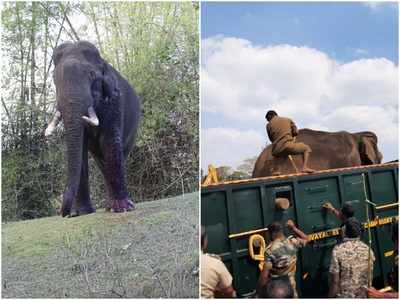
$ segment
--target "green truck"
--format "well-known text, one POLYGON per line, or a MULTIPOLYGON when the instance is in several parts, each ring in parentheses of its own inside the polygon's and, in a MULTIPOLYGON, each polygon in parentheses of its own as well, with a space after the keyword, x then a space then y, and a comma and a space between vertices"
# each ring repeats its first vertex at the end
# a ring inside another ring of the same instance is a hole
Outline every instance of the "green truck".
MULTIPOLYGON (((395 248, 391 238, 391 224, 398 219, 398 162, 385 164, 319 171, 312 174, 298 174, 249 179, 203 185, 201 189, 201 221, 207 232, 209 241, 208 252, 218 254, 234 277, 233 285, 240 297, 253 297, 260 271, 256 255, 258 246, 248 242, 252 236, 261 235, 268 244, 266 236, 267 226, 274 221, 285 222, 291 218, 303 232, 307 233, 311 241, 305 248, 301 249, 298 257, 296 278, 299 296, 310 298, 327 296, 330 259, 333 246, 339 242, 340 220, 321 206, 328 201, 335 207, 340 208, 344 202, 351 202, 356 211, 355 216, 364 223, 365 228, 370 227, 372 235, 372 247, 376 257, 374 265, 373 280, 374 287, 383 287, 387 282, 387 275, 392 268, 395 248), (278 205, 280 199, 288 199, 289 205, 278 205), (367 204, 370 218, 367 217, 367 204), (372 203, 368 205, 367 198, 372 203), (254 248, 249 250, 249 245, 254 248)), ((362 239, 368 243, 368 233, 366 229, 362 239)))

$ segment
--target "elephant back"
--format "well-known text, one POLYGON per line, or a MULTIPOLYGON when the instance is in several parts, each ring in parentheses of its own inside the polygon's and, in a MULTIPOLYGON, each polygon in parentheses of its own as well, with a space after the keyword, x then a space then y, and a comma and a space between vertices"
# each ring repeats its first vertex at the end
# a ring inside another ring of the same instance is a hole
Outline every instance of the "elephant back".
MULTIPOLYGON (((301 129, 296 137, 295 141, 307 144, 312 150, 309 163, 310 167, 316 170, 322 170, 356 166, 363 164, 360 158, 359 148, 356 140, 353 134, 343 131, 337 132, 327 132, 308 129, 301 129)), ((302 168, 303 160, 302 155, 292 155, 292 161, 289 160, 289 157, 276 157, 272 155, 272 145, 268 145, 261 153, 256 161, 252 176, 253 178, 277 175, 293 174, 302 168)))

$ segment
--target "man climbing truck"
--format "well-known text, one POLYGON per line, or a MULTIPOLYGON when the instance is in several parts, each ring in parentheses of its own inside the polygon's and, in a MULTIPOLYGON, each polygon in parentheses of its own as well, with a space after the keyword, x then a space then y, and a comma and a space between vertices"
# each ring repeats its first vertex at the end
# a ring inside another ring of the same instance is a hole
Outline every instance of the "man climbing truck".
POLYGON ((311 152, 311 148, 307 145, 303 143, 299 142, 295 142, 295 137, 298 133, 297 128, 295 124, 291 119, 278 116, 276 112, 272 110, 267 112, 265 117, 268 122, 266 128, 268 136, 272 144, 272 154, 275 156, 287 156, 291 159, 290 155, 303 154, 303 162, 302 173, 312 173, 315 171, 308 167, 308 159, 311 152))

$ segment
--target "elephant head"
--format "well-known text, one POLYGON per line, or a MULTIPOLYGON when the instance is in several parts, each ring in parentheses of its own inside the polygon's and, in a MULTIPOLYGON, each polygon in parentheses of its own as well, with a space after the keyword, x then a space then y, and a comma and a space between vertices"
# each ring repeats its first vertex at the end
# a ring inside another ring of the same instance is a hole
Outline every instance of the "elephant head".
POLYGON ((93 98, 92 87, 93 83, 99 78, 106 76, 109 69, 106 62, 101 58, 99 53, 95 46, 88 42, 82 41, 76 43, 66 42, 56 48, 53 54, 53 61, 55 66, 54 73, 54 82, 56 87, 57 109, 53 118, 45 131, 46 136, 50 135, 60 120, 63 120, 65 132, 67 155, 67 182, 65 190, 62 210, 63 216, 65 211, 69 212, 77 193, 80 181, 82 163, 84 135, 85 126, 98 126, 99 122, 95 110, 95 103, 93 98))
POLYGON ((377 145, 378 142, 377 137, 373 132, 361 132, 353 134, 357 140, 360 156, 362 166, 363 165, 377 164, 381 163, 382 159, 382 155, 379 151, 377 145))

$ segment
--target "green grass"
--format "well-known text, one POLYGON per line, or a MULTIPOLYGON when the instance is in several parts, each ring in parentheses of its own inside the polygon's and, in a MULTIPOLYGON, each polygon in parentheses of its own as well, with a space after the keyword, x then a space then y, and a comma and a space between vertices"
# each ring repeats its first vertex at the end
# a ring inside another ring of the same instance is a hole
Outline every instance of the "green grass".
POLYGON ((191 271, 198 265, 198 192, 178 197, 137 204, 136 211, 118 214, 101 211, 85 216, 71 218, 51 217, 25 221, 2 223, 2 271, 3 297, 45 297, 115 297, 116 288, 127 297, 166 297, 170 296, 197 297, 198 277, 192 278, 191 271), (186 285, 190 287, 188 291, 180 294, 179 290, 186 290, 178 286, 183 277, 186 285), (85 277, 90 281, 85 283, 85 277))
POLYGON ((3 249, 3 255, 8 257, 21 258, 26 258, 46 255, 56 247, 66 238, 72 237, 78 239, 85 236, 90 229, 97 227, 108 227, 110 230, 116 226, 121 226, 128 221, 127 214, 112 214, 102 211, 90 215, 72 218, 50 217, 25 221, 13 222, 2 224, 3 249))

